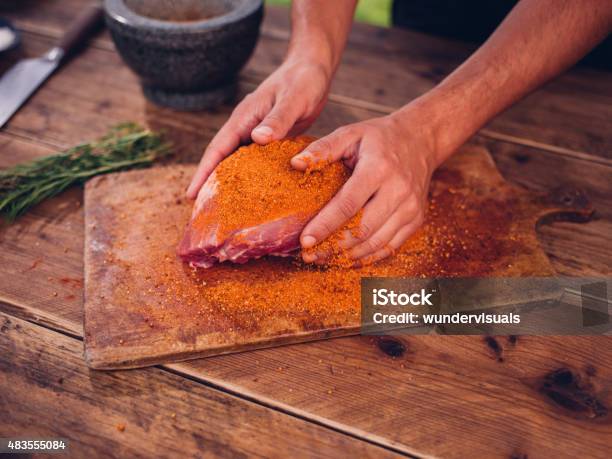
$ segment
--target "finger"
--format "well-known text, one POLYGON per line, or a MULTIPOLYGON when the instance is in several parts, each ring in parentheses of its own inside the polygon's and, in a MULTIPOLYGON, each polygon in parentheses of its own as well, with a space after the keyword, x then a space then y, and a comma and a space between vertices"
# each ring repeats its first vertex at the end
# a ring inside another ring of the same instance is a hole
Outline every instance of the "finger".
MULTIPOLYGON (((363 243, 374 236, 383 225, 387 225, 394 216, 395 212, 399 206, 393 196, 393 191, 387 186, 383 185, 365 205, 362 219, 357 229, 352 231, 347 231, 343 236, 340 246, 345 249, 350 249, 363 243)), ((403 222, 397 221, 397 227, 402 226, 403 222)), ((390 235, 386 242, 391 239, 390 235)))
POLYGON ((309 248, 324 240, 355 215, 365 204, 372 195, 377 191, 378 183, 376 175, 371 173, 371 169, 366 161, 361 161, 357 165, 352 175, 336 195, 332 199, 306 226, 302 233, 300 240, 303 248, 309 248))
POLYGON ((303 261, 306 263, 314 263, 318 258, 318 257, 317 253, 305 252, 304 251, 301 253, 303 261))
POLYGON ((302 108, 292 100, 287 97, 282 97, 273 107, 261 122, 252 130, 251 137, 254 142, 261 144, 266 144, 274 140, 278 140, 286 137, 289 132, 293 127, 302 115, 302 108))
POLYGON ((238 146, 249 138, 251 130, 257 123, 259 119, 256 111, 251 110, 252 106, 250 99, 245 99, 234 111, 227 122, 223 126, 215 136, 206 149, 186 193, 187 197, 191 199, 195 198, 208 177, 219 163, 226 157, 238 148, 238 146))
POLYGON ((315 252, 309 251, 302 251, 302 258, 304 262, 309 263, 313 263, 317 264, 322 265, 332 256, 332 252, 324 249, 322 249, 315 252))
POLYGON ((291 159, 291 164, 294 169, 305 171, 309 166, 322 162, 335 162, 342 158, 348 157, 354 154, 357 148, 359 140, 359 134, 355 128, 342 128, 335 131, 329 135, 313 142, 301 152, 291 159))
POLYGON ((337 248, 334 246, 335 242, 328 244, 322 244, 311 249, 306 249, 301 252, 303 261, 307 263, 314 263, 322 265, 327 263, 326 262, 337 252, 337 248))
POLYGON ((226 157, 238 148, 242 141, 242 137, 239 132, 235 131, 231 123, 226 123, 211 142, 205 151, 187 191, 187 197, 193 199, 196 197, 200 189, 217 165, 226 157))
MULTIPOLYGON (((417 218, 407 217, 410 223, 406 223, 407 220, 406 215, 408 212, 404 205, 404 208, 399 208, 389 218, 385 219, 381 228, 365 241, 354 235, 352 230, 344 230, 342 237, 339 242, 339 246, 344 250, 356 247, 349 252, 349 258, 357 260, 366 258, 382 250, 391 247, 395 249, 401 245, 405 239, 401 240, 397 239, 398 235, 403 236, 402 231, 407 231, 406 227, 414 221, 415 229, 419 226, 420 223, 417 218), (399 245, 395 246, 399 241, 399 245)), ((310 263, 324 264, 332 254, 324 250, 320 250, 316 252, 305 251, 301 254, 305 262, 310 263)), ((365 205, 364 215, 371 202, 365 205)))
POLYGON ((401 208, 386 219, 378 230, 373 233, 366 239, 361 241, 350 250, 349 254, 350 258, 358 259, 374 253, 388 245, 397 232, 407 223, 406 215, 401 208))
POLYGON ((357 260, 361 258, 367 257, 375 253, 389 245, 401 231, 405 231, 406 226, 412 225, 416 228, 421 225, 422 221, 417 216, 417 210, 406 205, 403 205, 398 208, 378 230, 368 238, 353 248, 350 253, 350 257, 357 260))
POLYGON ((413 233, 419 228, 422 223, 417 220, 413 220, 413 221, 401 228, 391 240, 389 243, 375 252, 365 256, 356 261, 354 267, 360 267, 370 265, 390 256, 394 254, 413 233))

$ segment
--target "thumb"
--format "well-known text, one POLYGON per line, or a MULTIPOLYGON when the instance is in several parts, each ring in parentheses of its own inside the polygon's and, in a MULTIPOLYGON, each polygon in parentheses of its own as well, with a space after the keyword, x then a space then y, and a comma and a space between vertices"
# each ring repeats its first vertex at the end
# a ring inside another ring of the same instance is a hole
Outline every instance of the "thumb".
POLYGON ((291 159, 291 165, 294 169, 304 171, 309 167, 322 163, 328 163, 335 162, 343 158, 348 158, 355 152, 358 141, 358 136, 354 129, 350 128, 340 128, 329 135, 313 142, 302 151, 291 159))
POLYGON ((253 141, 259 144, 265 144, 274 140, 278 140, 286 137, 288 133, 301 115, 296 103, 291 103, 285 99, 279 101, 252 132, 251 135, 253 141))

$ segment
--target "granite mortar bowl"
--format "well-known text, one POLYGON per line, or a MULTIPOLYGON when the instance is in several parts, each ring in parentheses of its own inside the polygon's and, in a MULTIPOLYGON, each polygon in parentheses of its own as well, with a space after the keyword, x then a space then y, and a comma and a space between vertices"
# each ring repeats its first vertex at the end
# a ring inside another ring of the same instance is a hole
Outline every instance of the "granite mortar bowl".
POLYGON ((116 47, 125 62, 140 78, 145 96, 154 103, 180 110, 197 110, 211 108, 231 99, 235 95, 237 75, 251 55, 258 39, 260 25, 263 15, 263 0, 104 0, 106 23, 116 47))

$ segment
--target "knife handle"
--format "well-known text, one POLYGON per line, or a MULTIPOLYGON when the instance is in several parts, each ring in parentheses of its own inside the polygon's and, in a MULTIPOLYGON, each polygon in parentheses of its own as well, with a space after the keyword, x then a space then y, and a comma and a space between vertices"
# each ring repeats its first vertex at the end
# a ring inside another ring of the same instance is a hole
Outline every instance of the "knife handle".
POLYGON ((88 8, 77 17, 60 40, 57 46, 64 51, 64 59, 78 50, 83 45, 85 40, 91 35, 96 32, 98 28, 103 22, 103 9, 99 3, 88 8))

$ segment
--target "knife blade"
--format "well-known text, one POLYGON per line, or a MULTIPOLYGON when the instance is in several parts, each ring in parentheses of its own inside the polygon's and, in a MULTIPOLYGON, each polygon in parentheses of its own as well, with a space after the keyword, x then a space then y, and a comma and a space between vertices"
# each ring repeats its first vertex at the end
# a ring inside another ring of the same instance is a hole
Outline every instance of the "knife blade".
POLYGON ((21 106, 52 73, 59 65, 63 52, 60 48, 53 48, 42 57, 38 58, 25 59, 19 62, 7 71, 0 81, 0 98, 2 101, 0 108, 0 128, 4 125, 21 106))
POLYGON ((77 50, 87 36, 93 33, 103 18, 103 12, 100 5, 94 5, 78 17, 58 43, 41 57, 21 60, 8 70, 0 79, 0 128, 2 128, 19 109, 53 72, 72 54, 77 50))

